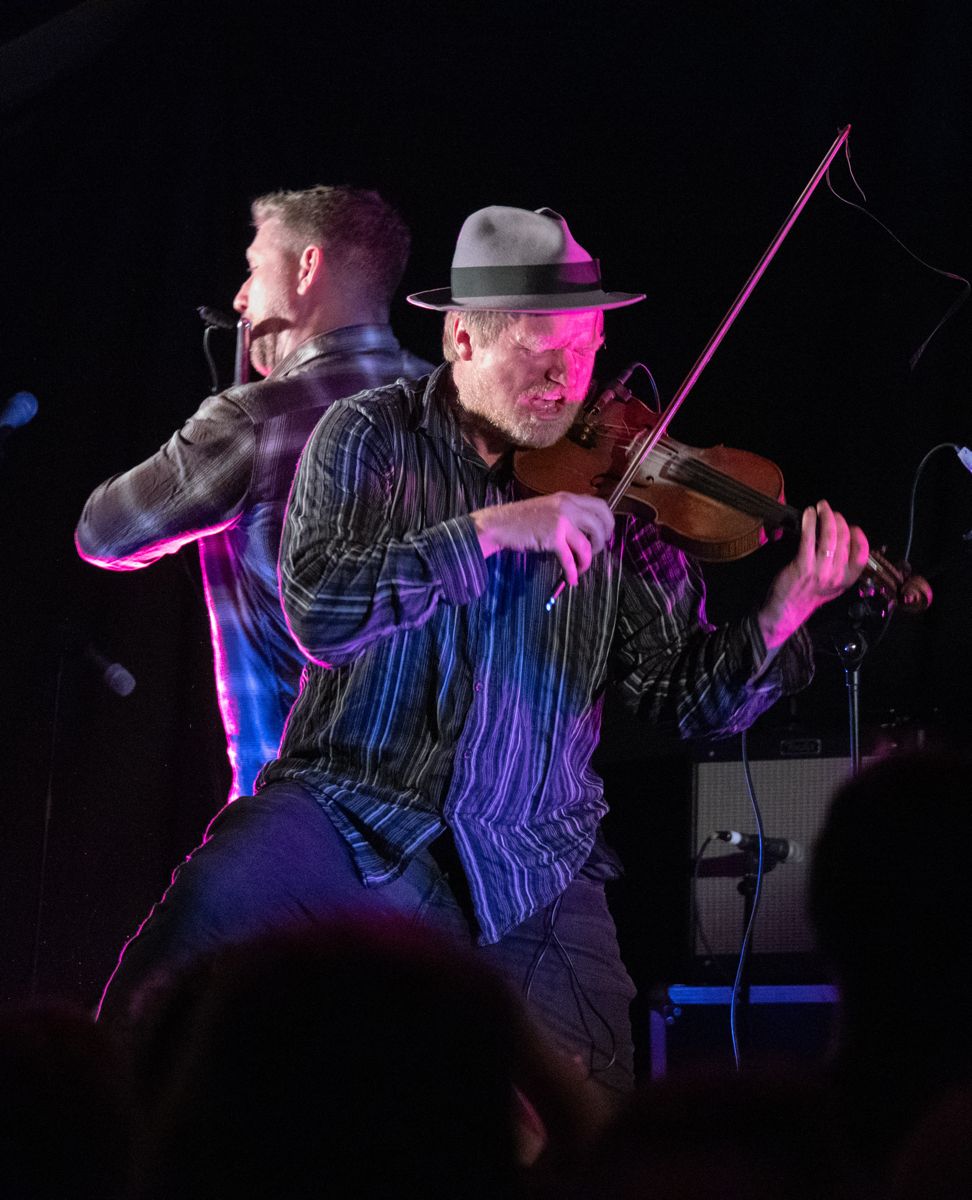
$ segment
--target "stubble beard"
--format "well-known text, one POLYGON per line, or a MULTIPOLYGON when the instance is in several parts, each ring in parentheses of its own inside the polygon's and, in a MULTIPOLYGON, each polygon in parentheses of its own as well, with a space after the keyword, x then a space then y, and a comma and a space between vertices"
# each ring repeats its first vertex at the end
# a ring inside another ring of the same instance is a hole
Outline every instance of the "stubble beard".
POLYGON ((577 414, 575 405, 565 405, 561 419, 540 421, 527 410, 518 411, 505 406, 488 390, 481 387, 477 380, 466 380, 459 401, 464 414, 464 422, 491 440, 505 443, 508 449, 539 449, 549 447, 561 439, 573 423, 577 414))
POLYGON ((269 375, 278 363, 277 342, 278 334, 270 331, 251 337, 250 346, 250 358, 255 369, 261 374, 269 375))
POLYGON ((285 355, 282 345, 285 336, 293 325, 290 314, 284 312, 282 308, 278 311, 268 312, 254 328, 251 332, 250 354, 252 363, 268 375, 276 368, 285 355))
POLYGON ((252 363, 259 371, 270 374, 285 356, 285 351, 282 345, 286 334, 293 328, 295 317, 287 303, 278 297, 272 303, 268 302, 261 317, 251 330, 250 355, 252 363))

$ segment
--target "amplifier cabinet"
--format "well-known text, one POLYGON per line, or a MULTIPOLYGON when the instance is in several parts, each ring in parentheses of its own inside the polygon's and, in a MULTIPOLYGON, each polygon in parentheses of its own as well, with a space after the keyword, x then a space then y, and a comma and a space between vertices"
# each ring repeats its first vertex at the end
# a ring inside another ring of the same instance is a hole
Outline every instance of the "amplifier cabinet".
MULTIPOLYGON (((654 989, 650 1014, 650 1075, 654 1081, 687 1069, 696 1073, 720 1065, 728 1069, 733 1062, 729 1020, 730 988, 726 986, 698 986, 670 985, 654 989)), ((832 1043, 837 992, 832 985, 799 985, 753 986, 750 990, 749 1037, 744 1056, 748 1062, 766 1062, 777 1066, 782 1062, 805 1064, 819 1062, 827 1053, 832 1043)))
MULTIPOLYGON (((759 912, 756 919, 751 950, 754 955, 812 953, 815 944, 807 913, 807 890, 812 849, 837 788, 850 776, 849 758, 838 757, 750 760, 751 771, 766 838, 781 838, 798 844, 803 849, 803 862, 784 860, 764 875, 759 912)), ((707 847, 698 879, 693 882, 694 904, 713 955, 736 955, 741 943, 744 909, 738 874, 720 874, 741 865, 742 856, 735 846, 716 841, 707 847)), ((695 852, 710 833, 720 830, 736 830, 745 834, 755 833, 755 821, 741 761, 701 761, 693 766, 692 842, 695 852)), ((695 955, 707 954, 696 922, 691 930, 695 955)))

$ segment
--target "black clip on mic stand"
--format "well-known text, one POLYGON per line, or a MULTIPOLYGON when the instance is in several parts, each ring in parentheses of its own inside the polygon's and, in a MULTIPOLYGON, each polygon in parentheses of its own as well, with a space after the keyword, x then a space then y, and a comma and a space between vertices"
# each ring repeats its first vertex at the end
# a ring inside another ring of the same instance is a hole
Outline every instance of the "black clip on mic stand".
POLYGON ((211 353, 209 341, 213 329, 236 330, 236 344, 234 358, 234 372, 233 385, 237 386, 249 382, 250 374, 250 342, 252 322, 243 315, 237 320, 231 316, 208 306, 203 306, 196 309, 206 326, 204 337, 204 350, 210 370, 212 382, 212 394, 217 394, 220 390, 216 366, 211 353))
MULTIPOLYGON (((833 639, 837 655, 844 669, 848 700, 849 752, 852 778, 860 773, 862 761, 860 737, 860 668, 870 646, 864 632, 865 623, 869 616, 879 615, 886 620, 889 616, 886 610, 876 615, 867 598, 862 597, 852 601, 848 609, 848 625, 833 639)), ((872 602, 878 597, 871 597, 872 602)))

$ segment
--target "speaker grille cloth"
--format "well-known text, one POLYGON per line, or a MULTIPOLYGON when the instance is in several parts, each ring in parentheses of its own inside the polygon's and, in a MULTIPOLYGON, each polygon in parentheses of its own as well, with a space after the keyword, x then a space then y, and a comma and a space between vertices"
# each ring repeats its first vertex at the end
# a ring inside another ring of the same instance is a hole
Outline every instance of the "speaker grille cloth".
MULTIPOLYGON (((815 947, 806 909, 807 889, 812 849, 836 789, 851 773, 848 758, 813 758, 751 761, 751 768, 757 797, 763 817, 765 836, 798 842, 806 855, 800 864, 785 860, 764 876, 762 895, 752 946, 753 954, 810 953, 815 947)), ((696 763, 694 771, 693 837, 696 850, 706 836, 722 828, 755 834, 755 823, 741 762, 696 763)), ((733 954, 739 951, 742 936, 743 898, 738 890, 738 878, 702 877, 697 883, 696 902, 702 926, 714 954, 733 954)), ((710 859, 739 853, 735 847, 717 842, 707 849, 703 865, 710 859)), ((695 954, 706 953, 696 928, 693 932, 695 954)))

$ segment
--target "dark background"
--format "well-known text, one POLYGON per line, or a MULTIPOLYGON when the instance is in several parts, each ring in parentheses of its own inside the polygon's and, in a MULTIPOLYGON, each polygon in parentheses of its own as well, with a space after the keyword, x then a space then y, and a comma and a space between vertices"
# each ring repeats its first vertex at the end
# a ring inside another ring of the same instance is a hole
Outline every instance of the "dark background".
MULTIPOLYGON (((3 554, 2 816, 0 866, 4 996, 51 992, 92 1004, 119 948, 224 798, 228 785, 194 548, 131 575, 100 572, 77 559, 71 535, 85 497, 99 481, 153 453, 210 390, 195 305, 228 307, 242 276, 251 198, 269 189, 335 181, 376 186, 401 207, 415 234, 404 291, 444 285, 460 220, 483 204, 550 205, 566 214, 579 241, 601 257, 607 287, 647 291, 647 303, 609 315, 604 376, 635 358, 651 364, 665 398, 674 391, 839 129, 850 122, 855 169, 874 212, 934 266, 970 273, 969 45, 959 3, 546 4, 373 4, 303 7, 106 0, 82 4, 7 4, 0 50, 3 186, 0 398, 26 387, 40 398, 40 415, 8 441, 0 469, 3 554), (76 651, 89 642, 137 676, 137 690, 125 701, 108 692, 76 651), (50 835, 41 904, 45 814, 50 835)), ((939 441, 972 442, 968 397, 970 304, 945 325, 913 371, 908 359, 958 294, 958 285, 915 264, 877 227, 820 188, 676 423, 674 435, 697 446, 723 441, 765 454, 782 465, 792 503, 827 498, 894 554, 903 550, 911 479, 922 455, 939 441)), ((951 452, 940 453, 922 476, 912 561, 934 582, 937 602, 924 617, 897 619, 863 668, 866 737, 966 739, 970 696, 970 561, 962 534, 972 526, 972 481, 951 452)), ((648 974, 665 974, 682 931, 687 761, 612 718, 602 759, 630 877, 623 935, 648 974)), ((823 651, 813 687, 763 720, 753 736, 771 743, 782 726, 843 738, 845 690, 823 617, 814 626, 823 651)), ((712 615, 722 618, 754 604, 792 548, 777 547, 709 572, 712 615)), ((437 357, 438 319, 399 302, 393 323, 413 351, 437 357)), ((834 182, 850 195, 846 168, 838 162, 834 182)))

